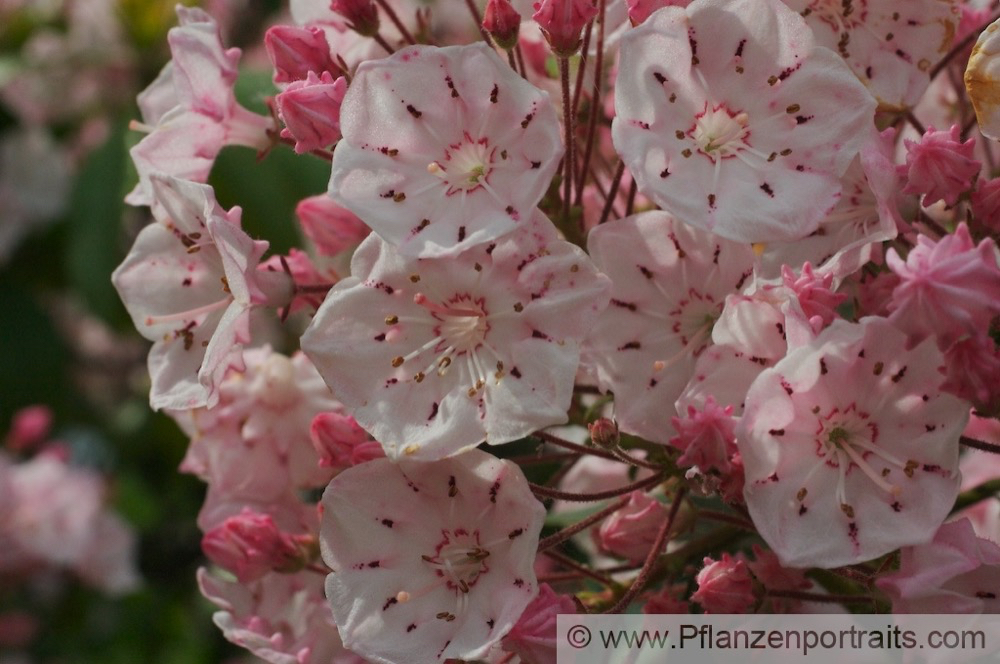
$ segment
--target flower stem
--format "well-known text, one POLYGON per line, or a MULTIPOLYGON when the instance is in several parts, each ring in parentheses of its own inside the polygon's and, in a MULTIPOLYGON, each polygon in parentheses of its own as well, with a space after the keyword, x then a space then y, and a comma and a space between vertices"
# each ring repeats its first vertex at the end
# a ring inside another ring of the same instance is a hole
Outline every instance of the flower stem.
POLYGON ((639 490, 647 489, 663 481, 666 477, 666 473, 660 473, 639 481, 611 490, 593 493, 572 493, 549 488, 529 482, 529 486, 536 495, 546 498, 551 498, 573 502, 594 502, 613 498, 639 490))
POLYGON ((587 138, 579 179, 577 184, 576 201, 577 206, 582 205, 583 188, 586 181, 595 138, 598 113, 601 103, 605 14, 606 0, 599 0, 599 11, 598 16, 599 28, 596 55, 594 65, 594 79, 593 90, 586 134, 587 138))
POLYGON ((559 66, 562 89, 562 95, 564 115, 565 137, 566 148, 564 158, 564 187, 562 214, 564 224, 568 225, 570 217, 570 212, 572 188, 572 181, 574 176, 573 121, 572 109, 570 101, 569 65, 567 57, 559 57, 559 66))
POLYGON ((623 161, 620 161, 614 176, 612 183, 605 200, 605 204, 598 225, 605 223, 608 219, 623 176, 625 166, 623 161))
POLYGON ((391 21, 399 31, 403 38, 410 44, 417 44, 416 40, 399 18, 395 11, 391 7, 386 0, 375 0, 378 5, 384 11, 391 21))
POLYGON ((612 453, 595 447, 590 447, 571 442, 540 430, 532 435, 558 447, 611 460, 615 460, 640 466, 648 469, 657 471, 662 470, 660 466, 656 464, 630 456, 627 461, 612 453))
POLYGON ((539 541, 537 550, 540 552, 553 547, 559 544, 592 525, 602 520, 606 517, 625 506, 630 501, 627 495, 606 508, 599 511, 572 525, 562 529, 551 535, 539 541))
POLYGON ((964 436, 961 436, 960 441, 962 445, 982 451, 994 454, 1000 454, 1000 445, 998 445, 964 436))

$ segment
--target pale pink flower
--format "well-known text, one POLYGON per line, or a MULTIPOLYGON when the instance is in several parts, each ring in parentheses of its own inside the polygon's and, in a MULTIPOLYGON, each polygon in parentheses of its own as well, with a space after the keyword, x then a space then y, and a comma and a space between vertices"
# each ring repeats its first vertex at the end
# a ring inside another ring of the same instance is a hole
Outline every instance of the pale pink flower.
POLYGON ((296 208, 296 214, 303 232, 314 244, 318 253, 325 256, 335 256, 348 249, 356 246, 370 233, 370 229, 351 211, 336 204, 325 194, 302 199, 296 208))
POLYGON ((319 466, 343 469, 385 456, 381 444, 371 438, 369 434, 357 424, 353 417, 330 412, 317 414, 312 423, 310 432, 313 445, 320 456, 319 466))
POLYGON ((942 199, 949 206, 955 205, 961 195, 972 188, 983 164, 973 158, 975 140, 971 138, 964 142, 960 142, 959 125, 953 125, 949 131, 937 131, 931 126, 919 141, 904 140, 907 152, 905 171, 908 183, 901 193, 923 195, 922 204, 928 206, 942 199))
POLYGON ((148 133, 130 152, 141 180, 125 200, 132 205, 153 205, 154 199, 149 177, 154 173, 162 173, 197 182, 206 182, 219 150, 226 145, 242 145, 262 150, 271 143, 267 132, 274 127, 271 119, 251 112, 237 102, 233 92, 241 51, 237 48, 224 49, 216 22, 204 10, 177 5, 180 26, 170 30, 168 37, 173 58, 156 79, 138 98, 143 121, 133 127, 148 133))
POLYGON ((482 28, 488 32, 496 44, 505 50, 509 50, 517 44, 521 21, 521 17, 508 0, 487 0, 482 24, 482 28))
POLYGON ((241 583, 245 584, 258 579, 273 570, 288 571, 295 566, 302 567, 303 552, 289 535, 280 530, 270 515, 258 513, 246 507, 241 513, 228 518, 218 526, 207 532, 202 539, 202 550, 209 559, 233 573, 241 583))
POLYGON ((555 54, 559 57, 569 57, 576 53, 580 46, 584 27, 597 16, 598 10, 589 0, 542 0, 533 4, 534 11, 532 18, 537 22, 555 54))
POLYGON ((713 396, 709 396, 701 410, 688 405, 686 417, 672 417, 672 424, 678 435, 670 440, 670 445, 682 451, 682 455, 676 460, 680 466, 697 466, 700 471, 704 473, 713 469, 725 475, 731 468, 730 459, 736 451, 736 441, 734 432, 735 422, 732 404, 723 408, 716 403, 713 396))
POLYGON ((964 77, 965 86, 977 116, 979 128, 983 135, 994 140, 1000 140, 1000 105, 997 101, 996 90, 997 81, 1000 77, 1000 20, 996 20, 980 33, 968 62, 964 77))
POLYGON ((751 576, 744 560, 732 558, 728 553, 723 553, 721 559, 716 561, 708 557, 704 558, 703 567, 696 577, 698 590, 691 596, 691 600, 700 604, 707 614, 738 614, 747 613, 755 602, 751 576))
POLYGON ((881 243, 895 237, 903 222, 896 201, 901 183, 893 157, 895 130, 890 127, 878 135, 872 129, 872 138, 862 148, 841 179, 842 192, 836 203, 822 219, 818 228, 806 237, 790 242, 775 242, 766 245, 757 268, 758 277, 777 279, 784 264, 797 268, 807 262, 811 263, 819 274, 832 274, 836 284, 869 262, 880 257, 881 243))
POLYGON ((916 245, 903 260, 893 247, 886 254, 886 264, 901 280, 892 292, 890 320, 908 334, 912 344, 928 336, 937 336, 943 348, 964 334, 975 334, 987 329, 990 320, 1000 312, 1000 254, 993 239, 988 238, 975 245, 966 225, 962 222, 954 232, 937 241, 923 235, 918 236, 916 245))
POLYGON ((341 109, 341 127, 344 137, 335 151, 330 183, 330 196, 365 220, 378 233, 407 256, 431 257, 456 255, 467 248, 490 242, 531 220, 532 211, 547 189, 562 154, 559 124, 548 95, 523 80, 484 42, 469 45, 445 47, 407 46, 386 59, 363 63, 355 74, 341 109))
POLYGON ((971 193, 971 207, 976 218, 982 225, 987 227, 995 233, 1000 231, 1000 177, 988 180, 980 179, 975 190, 971 193))
POLYGON ((327 578, 327 596, 346 646, 373 661, 387 663, 480 658, 511 629, 538 591, 533 564, 545 510, 532 494, 519 467, 476 449, 439 462, 392 461, 383 458, 345 470, 332 481, 323 496, 320 541, 324 560, 333 571, 327 578))
POLYGON ((240 228, 241 209, 235 207, 227 213, 218 205, 211 187, 156 174, 148 180, 155 200, 154 212, 160 222, 142 229, 129 254, 112 275, 113 282, 139 333, 154 343, 148 361, 152 384, 149 402, 154 409, 181 409, 215 405, 218 399, 218 386, 230 367, 242 368, 242 346, 250 341, 249 316, 252 307, 285 303, 292 293, 286 274, 256 270, 268 242, 251 240, 240 228))
POLYGON ((930 82, 929 71, 950 49, 960 17, 958 4, 952 0, 866 0, 862 3, 842 2, 838 0, 784 0, 787 5, 801 14, 815 33, 818 43, 838 53, 886 110, 901 110, 916 105, 930 82))
POLYGON ((369 236, 353 255, 352 276, 337 283, 302 337, 302 345, 339 399, 350 409, 357 422, 382 443, 388 456, 433 459, 451 455, 484 442, 499 444, 515 440, 536 430, 565 421, 579 356, 579 340, 606 304, 609 284, 580 249, 557 238, 549 221, 539 212, 530 223, 488 246, 475 247, 453 258, 419 260, 405 257, 376 235, 369 236))
POLYGON ((746 473, 745 499, 755 525, 784 565, 832 567, 866 561, 903 546, 927 541, 946 516, 958 491, 958 438, 968 418, 968 405, 941 391, 943 357, 931 340, 905 351, 905 335, 883 318, 864 318, 859 324, 837 320, 811 343, 795 349, 773 367, 762 372, 750 388, 736 434, 746 473))
POLYGON ((600 388, 615 393, 615 418, 622 430, 666 445, 673 433, 671 418, 678 413, 671 407, 692 375, 696 358, 710 342, 712 330, 727 295, 741 290, 752 272, 753 254, 749 247, 736 244, 681 223, 663 211, 651 211, 597 227, 591 232, 587 246, 595 262, 612 280, 611 304, 589 331, 584 344, 584 364, 595 372, 600 388))
POLYGON ((224 580, 201 568, 197 575, 200 592, 220 609, 213 616, 213 621, 222 631, 226 639, 272 664, 365 664, 365 660, 344 648, 323 596, 322 577, 311 571, 289 574, 270 573, 259 580, 246 584, 224 580))
POLYGON ((282 138, 290 138, 296 141, 294 149, 298 154, 328 147, 340 139, 340 108, 347 90, 347 83, 345 77, 340 77, 335 80, 329 72, 324 72, 318 77, 315 73, 310 71, 305 79, 291 82, 285 90, 277 95, 275 99, 280 116, 286 127, 281 133, 282 138))
POLYGON ((630 495, 628 504, 605 519, 595 533, 595 539, 600 549, 605 553, 624 558, 634 563, 640 563, 647 557, 660 529, 667 518, 667 509, 656 499, 641 491, 633 491, 630 495))
POLYGON ((314 26, 305 27, 277 25, 269 28, 264 37, 264 42, 267 52, 275 71, 274 78, 275 83, 289 83, 306 79, 309 73, 317 75, 339 71, 331 57, 329 45, 322 29, 314 26))
POLYGON ((970 520, 963 519, 941 525, 931 541, 902 549, 900 569, 877 580, 876 585, 890 596, 894 613, 934 614, 949 613, 1000 613, 1000 545, 977 537, 970 520))
POLYGON ((90 527, 91 531, 91 540, 80 559, 75 562, 73 569, 85 582, 111 595, 122 595, 136 590, 141 586, 142 580, 137 566, 138 558, 138 538, 131 526, 115 513, 105 510, 90 527))
POLYGON ((576 604, 571 596, 556 593, 549 585, 544 583, 539 585, 539 594, 526 608, 520 618, 502 642, 503 651, 515 653, 524 662, 535 664, 557 664, 557 615, 570 615, 578 613, 576 604))
POLYGON ((622 38, 619 71, 615 89, 616 116, 612 126, 614 144, 638 183, 639 191, 683 221, 743 243, 797 240, 814 231, 841 194, 840 179, 869 137, 876 102, 838 56, 816 44, 803 19, 778 0, 698 0, 685 8, 662 8, 622 38))

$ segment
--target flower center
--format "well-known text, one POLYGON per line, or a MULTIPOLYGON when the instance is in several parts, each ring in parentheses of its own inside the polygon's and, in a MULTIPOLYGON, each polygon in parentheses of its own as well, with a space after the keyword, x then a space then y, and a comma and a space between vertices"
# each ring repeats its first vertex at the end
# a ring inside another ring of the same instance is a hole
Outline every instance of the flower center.
POLYGON ((745 140, 749 135, 748 125, 749 118, 746 112, 733 113, 724 107, 720 106, 710 110, 706 110, 697 116, 694 127, 688 133, 698 146, 699 150, 708 156, 714 161, 734 156, 736 152, 749 147, 745 140))
POLYGON ((487 138, 475 140, 465 133, 462 141, 447 148, 443 160, 430 163, 427 168, 429 172, 441 178, 448 186, 448 195, 458 191, 473 191, 484 184, 493 168, 495 147, 491 147, 487 138))
POLYGON ((445 530, 443 539, 437 546, 433 555, 423 555, 422 559, 435 570, 436 574, 444 579, 448 587, 460 593, 468 593, 470 588, 476 583, 479 577, 489 571, 488 561, 491 552, 480 544, 478 530, 470 533, 461 527, 451 532, 445 530))
POLYGON ((483 343, 490 327, 486 319, 487 315, 482 299, 473 301, 470 295, 463 294, 454 296, 443 303, 432 303, 424 294, 416 294, 414 301, 429 310, 435 319, 442 322, 435 330, 436 335, 446 347, 451 347, 456 354, 473 351, 483 343))

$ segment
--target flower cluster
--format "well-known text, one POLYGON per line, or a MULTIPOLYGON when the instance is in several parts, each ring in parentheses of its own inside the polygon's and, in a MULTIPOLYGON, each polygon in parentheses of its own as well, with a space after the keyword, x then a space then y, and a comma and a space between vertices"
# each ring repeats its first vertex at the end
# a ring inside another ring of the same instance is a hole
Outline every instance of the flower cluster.
POLYGON ((253 115, 233 95, 239 51, 225 48, 209 14, 182 8, 170 39, 173 61, 140 98, 146 136, 132 151, 141 180, 128 201, 151 206, 152 221, 113 278, 139 332, 150 341, 151 406, 168 410, 192 441, 182 467, 209 484, 200 519, 205 553, 218 569, 198 573, 225 637, 271 662, 554 661, 555 614, 585 609, 710 612, 801 611, 809 604, 868 601, 881 610, 920 611, 947 596, 953 610, 997 610, 984 596, 1000 561, 994 524, 944 523, 963 486, 961 443, 1000 453, 994 425, 1000 413, 1000 261, 994 144, 974 134, 973 108, 990 137, 994 28, 986 28, 971 56, 952 44, 964 3, 948 0, 869 0, 863 12, 848 3, 762 0, 626 3, 544 0, 533 9, 491 0, 479 25, 441 22, 412 2, 290 3, 296 25, 274 25, 263 39, 275 83, 271 117, 253 115), (240 208, 223 209, 207 179, 218 152, 234 144, 330 161, 329 191, 300 201, 297 216, 309 246, 264 259, 269 245, 242 230, 240 208), (957 80, 968 62, 962 103, 920 107, 940 80, 957 80), (847 568, 836 596, 805 570, 847 568), (685 558, 674 575, 654 574, 667 547, 685 558), (260 320, 287 321, 287 348, 260 320), (584 563, 558 552, 572 537, 584 563), (581 593, 585 579, 606 583, 606 591, 581 593))

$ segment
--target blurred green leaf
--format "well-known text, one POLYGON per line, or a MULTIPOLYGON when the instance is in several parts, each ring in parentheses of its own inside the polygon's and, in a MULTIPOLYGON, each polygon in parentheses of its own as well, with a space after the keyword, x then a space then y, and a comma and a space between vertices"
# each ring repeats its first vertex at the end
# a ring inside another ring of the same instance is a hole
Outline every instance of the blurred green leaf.
POLYGON ((105 144, 89 156, 76 179, 71 196, 68 220, 68 240, 66 246, 66 262, 68 278, 90 310, 110 324, 120 329, 128 325, 129 318, 110 280, 111 274, 124 257, 125 251, 112 238, 119 238, 122 217, 127 155, 124 136, 126 125, 123 120, 113 123, 111 134, 105 144))

